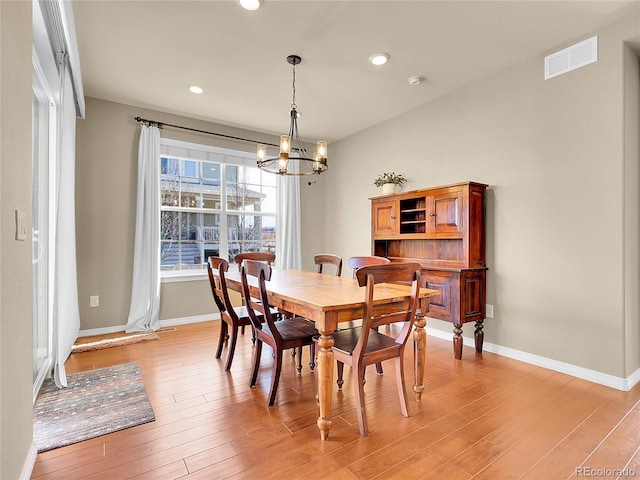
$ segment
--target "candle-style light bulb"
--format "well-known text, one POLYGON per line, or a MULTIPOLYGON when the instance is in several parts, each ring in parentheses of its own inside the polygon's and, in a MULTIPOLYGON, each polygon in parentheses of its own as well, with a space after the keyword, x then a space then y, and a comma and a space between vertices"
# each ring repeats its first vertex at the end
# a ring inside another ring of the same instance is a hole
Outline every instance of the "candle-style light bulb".
POLYGON ((267 154, 266 149, 266 145, 259 144, 257 147, 257 161, 260 163, 265 161, 266 159, 267 154))
POLYGON ((313 170, 317 172, 321 171, 320 170, 320 160, 321 156, 319 152, 314 152, 313 157, 314 162, 313 163, 313 170))
POLYGON ((318 141, 317 144, 317 152, 320 158, 326 159, 327 157, 327 142, 325 141, 318 141))
POLYGON ((278 161, 279 169, 279 173, 281 174, 285 174, 287 173, 288 159, 280 157, 278 161))
POLYGON ((288 156, 290 152, 290 139, 289 135, 282 135, 280 138, 280 155, 288 157, 288 156))

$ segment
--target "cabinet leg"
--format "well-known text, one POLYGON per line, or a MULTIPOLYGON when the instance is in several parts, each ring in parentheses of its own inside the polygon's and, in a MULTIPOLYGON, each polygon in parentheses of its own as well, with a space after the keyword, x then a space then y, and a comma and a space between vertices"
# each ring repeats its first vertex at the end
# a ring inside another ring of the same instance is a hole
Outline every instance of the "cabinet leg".
POLYGON ((478 320, 475 324, 475 348, 477 353, 482 353, 484 336, 483 327, 483 320, 478 320))
POLYGON ((453 341, 454 357, 459 360, 462 359, 462 351, 463 343, 462 332, 463 332, 461 324, 454 324, 454 331, 453 329, 454 334, 453 341))

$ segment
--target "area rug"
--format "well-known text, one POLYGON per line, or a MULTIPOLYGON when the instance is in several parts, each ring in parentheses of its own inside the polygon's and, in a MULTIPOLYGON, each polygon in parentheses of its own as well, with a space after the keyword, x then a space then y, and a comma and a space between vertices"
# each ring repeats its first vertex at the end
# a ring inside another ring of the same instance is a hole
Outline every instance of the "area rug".
POLYGON ((153 421, 155 416, 143 384, 139 365, 135 362, 121 365, 68 375, 68 387, 59 390, 52 379, 47 379, 43 385, 34 407, 34 438, 39 453, 153 421))
POLYGON ((76 353, 114 347, 128 345, 136 343, 157 340, 160 338, 157 333, 152 332, 127 333, 123 331, 108 334, 80 337, 75 341, 72 347, 72 353, 76 353))

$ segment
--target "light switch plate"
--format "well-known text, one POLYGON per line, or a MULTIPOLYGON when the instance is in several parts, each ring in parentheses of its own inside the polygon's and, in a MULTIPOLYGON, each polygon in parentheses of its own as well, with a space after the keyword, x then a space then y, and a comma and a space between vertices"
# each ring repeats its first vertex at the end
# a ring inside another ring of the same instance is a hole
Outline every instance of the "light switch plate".
POLYGON ((26 224, 27 222, 25 213, 19 210, 15 210, 16 226, 16 240, 22 241, 26 240, 26 229, 27 231, 26 224))
POLYGON ((486 317, 489 318, 493 318, 494 313, 494 309, 493 305, 489 304, 486 304, 486 317))

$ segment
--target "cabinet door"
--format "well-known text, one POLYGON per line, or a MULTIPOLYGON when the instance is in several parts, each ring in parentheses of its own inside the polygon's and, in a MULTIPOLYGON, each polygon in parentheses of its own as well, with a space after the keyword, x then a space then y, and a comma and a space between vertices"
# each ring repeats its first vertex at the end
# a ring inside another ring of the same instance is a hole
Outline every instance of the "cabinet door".
POLYGON ((451 188, 444 192, 435 194, 430 197, 431 233, 455 233, 463 231, 463 193, 461 188, 451 188))
POLYGON ((398 231, 397 206, 398 205, 397 201, 386 201, 384 202, 374 203, 372 207, 372 232, 374 237, 383 237, 396 234, 398 231))
POLYGON ((428 270, 422 270, 422 279, 423 285, 427 288, 439 291, 439 295, 434 296, 429 298, 429 312, 427 316, 442 320, 451 321, 452 315, 452 297, 455 293, 455 285, 454 280, 449 272, 428 270))

